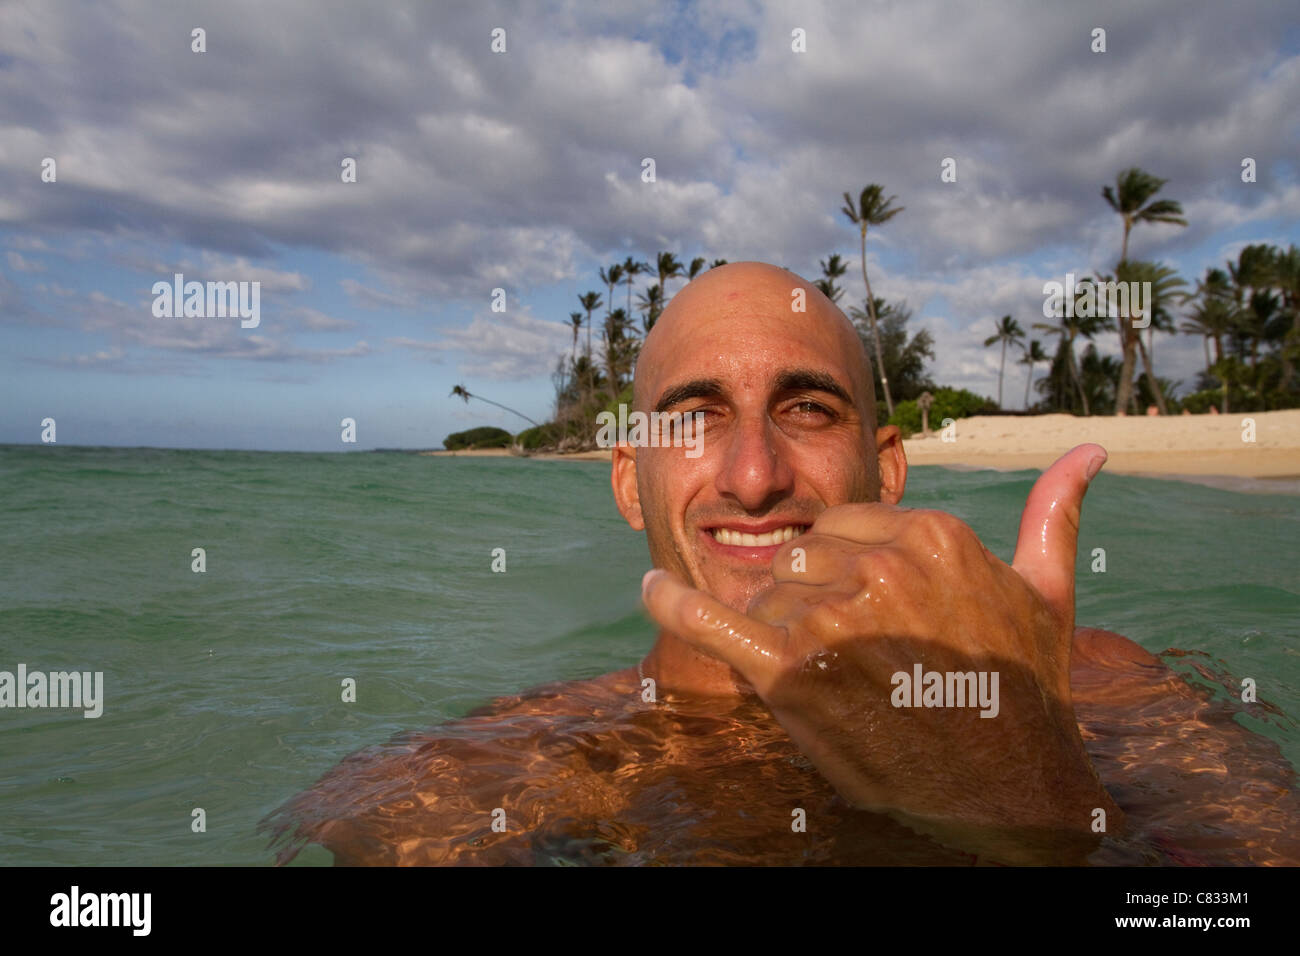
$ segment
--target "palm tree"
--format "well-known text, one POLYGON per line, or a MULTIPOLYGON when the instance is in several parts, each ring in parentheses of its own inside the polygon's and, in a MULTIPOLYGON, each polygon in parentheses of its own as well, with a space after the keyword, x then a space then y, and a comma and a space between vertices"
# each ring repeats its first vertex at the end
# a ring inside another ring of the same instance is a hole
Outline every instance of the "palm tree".
POLYGON ((1091 411, 1088 391, 1084 386, 1083 379, 1074 349, 1075 343, 1080 337, 1090 340, 1102 327, 1102 319, 1094 315, 1081 315, 1085 310, 1077 307, 1078 302, 1084 295, 1082 288, 1076 288, 1076 306, 1072 316, 1062 315, 1059 327, 1042 323, 1034 323, 1033 328, 1061 338, 1060 348, 1064 349, 1065 365, 1074 384, 1085 416, 1091 415, 1091 411))
POLYGON ((1281 295, 1282 314, 1290 318, 1291 324, 1284 334, 1280 355, 1282 366, 1281 390, 1288 393, 1295 375, 1295 368, 1290 354, 1300 339, 1300 248, 1292 243, 1286 251, 1275 250, 1271 270, 1273 283, 1281 295))
POLYGON ((1180 202, 1169 200, 1148 201, 1168 181, 1154 176, 1136 167, 1122 171, 1117 177, 1115 189, 1104 185, 1102 195, 1114 210, 1122 216, 1124 230, 1120 262, 1127 260, 1129 233, 1137 222, 1163 222, 1186 226, 1187 222, 1182 216, 1183 211, 1180 202))
POLYGON ((835 285, 835 280, 848 272, 848 266, 838 254, 832 254, 826 261, 819 261, 823 277, 814 283, 832 302, 837 303, 843 294, 843 289, 835 285))
POLYGON ((714 259, 710 265, 710 269, 714 268, 728 264, 728 260, 724 259, 714 259))
MULTIPOLYGON (((1117 281, 1135 290, 1143 283, 1150 283, 1150 298, 1143 313, 1149 317, 1150 326, 1172 330, 1174 324, 1168 308, 1177 295, 1176 290, 1187 283, 1172 269, 1159 263, 1123 260, 1119 264, 1115 277, 1101 276, 1101 282, 1117 281)), ((1117 408, 1124 408, 1119 402, 1129 402, 1132 396, 1132 380, 1137 356, 1142 360, 1149 388, 1161 415, 1168 414, 1163 391, 1157 383, 1151 356, 1130 319, 1141 317, 1137 315, 1118 315, 1117 319, 1124 353, 1117 393, 1117 408)), ((1130 300, 1128 312, 1134 311, 1130 300)))
POLYGON ((884 367, 873 295, 867 274, 865 244, 869 227, 882 225, 902 211, 906 207, 890 208, 896 196, 883 199, 883 187, 878 184, 870 184, 861 191, 856 207, 848 191, 843 194, 844 204, 842 211, 853 224, 859 227, 861 243, 861 264, 869 316, 876 355, 877 365, 889 418, 893 415, 894 407, 884 367))
POLYGON ((1278 326, 1276 319, 1279 315, 1281 303, 1279 298, 1269 290, 1257 289, 1252 292, 1247 308, 1241 314, 1241 325, 1249 337, 1251 344, 1251 370, 1258 370, 1260 344, 1275 339, 1274 333, 1278 326))
POLYGON ((674 254, 667 252, 658 253, 656 266, 659 280, 659 285, 663 298, 667 299, 667 280, 684 276, 682 263, 676 259, 674 254))
POLYGON ((694 280, 703 270, 708 261, 703 257, 694 257, 691 262, 687 274, 688 281, 694 280))
POLYGON ((571 353, 571 361, 576 362, 576 347, 579 334, 583 324, 583 314, 579 312, 571 312, 570 317, 573 333, 573 341, 571 353))
POLYGON ((1210 303, 1196 302, 1194 296, 1189 295, 1186 301, 1195 301, 1194 307, 1188 314, 1178 328, 1183 333, 1202 336, 1205 361, 1205 375, 1211 378, 1211 368, 1214 361, 1211 356, 1210 343, 1223 333, 1221 328, 1216 328, 1219 324, 1214 308, 1210 303))
POLYGON ((1018 364, 1027 364, 1028 370, 1025 397, 1025 409, 1029 410, 1029 394, 1033 376, 1033 366, 1038 362, 1046 361, 1050 358, 1043 350, 1038 340, 1031 338, 1029 347, 1025 351, 1024 355, 1018 360, 1018 364))
POLYGON ((589 355, 591 351, 591 318, 592 312, 602 304, 600 293, 593 290, 579 296, 580 304, 586 312, 587 338, 587 343, 586 351, 589 355))
POLYGON ((631 355, 631 351, 625 334, 628 326, 628 314, 622 309, 614 309, 607 316, 605 330, 605 365, 610 399, 617 399, 622 386, 621 373, 631 355))
POLYGON ((608 291, 608 295, 606 304, 607 308, 607 323, 612 307, 613 288, 622 280, 623 272, 623 267, 616 262, 607 269, 603 268, 599 270, 599 277, 602 283, 606 284, 608 291))
POLYGON ((649 271, 649 266, 645 263, 636 261, 629 255, 622 265, 623 274, 627 284, 627 304, 626 313, 629 317, 632 312, 632 288, 634 278, 641 273, 649 271))
MULTIPOLYGON (((1115 187, 1103 186, 1102 196, 1123 220, 1123 236, 1120 262, 1117 269, 1127 262, 1129 238, 1133 226, 1140 222, 1162 222, 1186 226, 1187 222, 1182 216, 1182 204, 1172 200, 1151 200, 1167 181, 1144 171, 1136 166, 1118 173, 1115 187)), ((1130 316, 1120 316, 1119 320, 1123 358, 1116 396, 1116 414, 1123 414, 1132 397, 1132 381, 1136 356, 1134 339, 1141 339, 1128 320, 1130 316)), ((1162 398, 1158 387, 1155 391, 1157 398, 1162 398)))
POLYGON ((638 296, 637 304, 643 313, 643 329, 648 334, 663 309, 663 294, 661 286, 653 284, 642 294, 638 296))
POLYGON ((1109 408, 1114 402, 1115 385, 1119 379, 1120 362, 1112 357, 1100 355, 1095 344, 1090 342, 1081 354, 1079 363, 1081 375, 1090 406, 1102 410, 1109 408))
POLYGON ((1270 292, 1274 277, 1274 248, 1263 244, 1251 244, 1241 250, 1236 263, 1228 262, 1227 266, 1237 307, 1236 318, 1239 335, 1251 342, 1251 369, 1257 369, 1259 344, 1265 336, 1265 329, 1281 304, 1270 292))
MULTIPOLYGON (((1182 297, 1183 303, 1191 302, 1194 306, 1187 319, 1180 328, 1184 332, 1203 335, 1206 355, 1207 377, 1211 376, 1210 342, 1214 345, 1214 366, 1224 359, 1223 338, 1231 333, 1235 321, 1236 307, 1234 300, 1234 291, 1227 272, 1210 266, 1206 271, 1204 279, 1199 280, 1194 291, 1182 297)), ((1228 414, 1229 383, 1226 377, 1219 376, 1223 393, 1221 413, 1228 414)))
POLYGON ((1023 339, 1025 334, 1023 330, 1010 315, 1005 315, 997 324, 997 332, 985 340, 984 345, 988 347, 1000 342, 1002 346, 1001 362, 999 376, 998 405, 1002 408, 1002 391, 1006 349, 1008 344, 1023 339))
POLYGON ((453 388, 450 394, 452 396, 461 397, 467 404, 470 398, 474 398, 510 412, 524 419, 534 426, 538 426, 538 423, 515 410, 494 401, 470 393, 461 385, 457 384, 453 388))

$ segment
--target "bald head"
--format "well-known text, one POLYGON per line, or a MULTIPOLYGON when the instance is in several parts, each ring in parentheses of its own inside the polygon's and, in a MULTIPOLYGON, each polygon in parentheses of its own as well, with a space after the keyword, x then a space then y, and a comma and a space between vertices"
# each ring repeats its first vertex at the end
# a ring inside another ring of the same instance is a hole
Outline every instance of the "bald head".
POLYGON ((681 289, 646 337, 635 372, 634 411, 690 420, 694 456, 675 445, 629 441, 615 445, 610 480, 619 509, 633 529, 645 530, 653 562, 739 610, 773 584, 772 562, 783 540, 809 529, 826 508, 854 502, 899 502, 907 471, 897 427, 876 428, 873 378, 860 337, 842 312, 813 285, 784 269, 747 261, 713 269, 681 289))
POLYGON ((840 383, 871 429, 875 427, 874 387, 870 362, 856 329, 840 309, 813 284, 787 270, 762 262, 738 262, 710 269, 677 293, 645 338, 635 369, 633 406, 646 412, 662 406, 663 392, 674 368, 687 356, 707 352, 715 353, 721 362, 740 347, 779 349, 792 337, 827 349, 838 358, 848 381, 840 383))

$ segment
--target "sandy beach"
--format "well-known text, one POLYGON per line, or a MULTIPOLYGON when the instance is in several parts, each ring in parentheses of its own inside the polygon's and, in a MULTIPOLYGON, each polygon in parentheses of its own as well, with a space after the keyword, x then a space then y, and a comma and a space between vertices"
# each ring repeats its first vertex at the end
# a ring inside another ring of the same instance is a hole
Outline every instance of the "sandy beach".
MULTIPOLYGON (((1109 451, 1106 472, 1187 478, 1192 480, 1235 479, 1240 486, 1247 479, 1265 479, 1279 490, 1293 484, 1300 488, 1300 409, 1268 412, 1157 417, 1077 417, 1055 414, 1027 417, 979 416, 958 420, 951 442, 942 440, 937 433, 927 438, 916 436, 904 442, 909 464, 1008 470, 1047 468, 1061 453, 1078 444, 1095 441, 1109 451), (1254 441, 1242 440, 1250 437, 1245 419, 1254 420, 1254 441)), ((546 460, 610 460, 608 449, 572 454, 539 454, 528 457, 546 460)), ((504 457, 513 454, 505 448, 480 451, 429 453, 449 456, 504 457)), ((1231 488, 1233 481, 1213 481, 1231 488)))
POLYGON ((1078 418, 1062 414, 1022 417, 978 416, 957 421, 953 441, 944 441, 937 435, 906 440, 905 449, 910 465, 954 465, 1003 469, 1046 468, 1063 452, 1080 443, 1096 442, 1110 453, 1105 470, 1112 473, 1193 476, 1227 476, 1241 478, 1300 479, 1300 409, 1223 415, 1078 418), (1254 442, 1242 440, 1248 433, 1244 420, 1254 420, 1254 442))

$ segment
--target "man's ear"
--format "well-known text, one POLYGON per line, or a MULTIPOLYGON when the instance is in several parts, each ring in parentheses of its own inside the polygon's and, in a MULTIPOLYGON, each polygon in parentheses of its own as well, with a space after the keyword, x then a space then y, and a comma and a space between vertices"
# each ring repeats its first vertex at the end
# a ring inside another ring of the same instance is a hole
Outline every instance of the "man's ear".
POLYGON ((636 448, 630 445, 621 444, 614 446, 612 455, 611 484, 616 506, 633 530, 641 531, 645 529, 637 483, 636 464, 636 448))
POLYGON ((876 430, 876 441, 878 452, 878 467, 881 485, 880 492, 880 502, 897 505, 903 496, 907 474, 907 466, 900 429, 896 426, 882 426, 876 430))

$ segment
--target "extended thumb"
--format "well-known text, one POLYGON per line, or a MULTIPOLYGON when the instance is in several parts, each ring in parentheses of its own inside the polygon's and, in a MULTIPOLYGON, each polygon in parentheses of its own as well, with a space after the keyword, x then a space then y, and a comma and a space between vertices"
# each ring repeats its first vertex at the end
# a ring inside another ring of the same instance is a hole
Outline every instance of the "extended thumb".
POLYGON ((1090 482, 1107 460, 1106 450, 1098 444, 1084 444, 1071 449, 1042 474, 1030 492, 1022 516, 1013 567, 1029 583, 1061 614, 1073 624, 1075 564, 1082 501, 1090 482))

